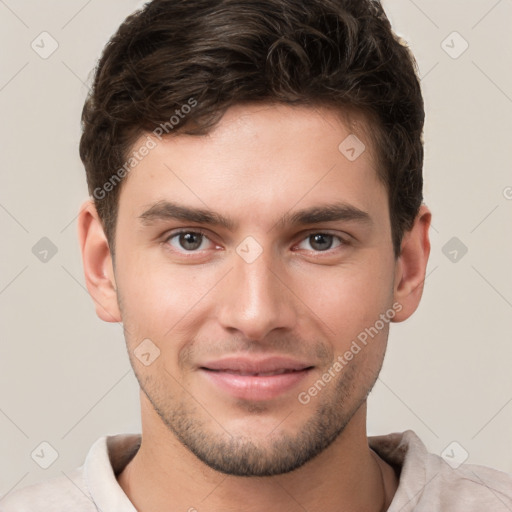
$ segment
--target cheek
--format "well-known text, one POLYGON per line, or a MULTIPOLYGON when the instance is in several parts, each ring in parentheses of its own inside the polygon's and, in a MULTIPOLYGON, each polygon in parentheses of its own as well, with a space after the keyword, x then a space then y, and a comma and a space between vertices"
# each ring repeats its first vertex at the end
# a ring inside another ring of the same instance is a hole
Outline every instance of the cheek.
POLYGON ((304 298, 304 302, 313 313, 331 329, 331 335, 345 339, 351 336, 355 336, 362 330, 374 324, 381 314, 387 310, 392 302, 393 293, 393 277, 388 266, 381 264, 367 264, 360 262, 335 267, 312 269, 296 277, 296 284, 301 290, 300 296, 304 298))
POLYGON ((215 283, 215 276, 205 270, 193 269, 189 266, 171 266, 160 258, 146 257, 144 259, 132 257, 119 261, 118 280, 118 287, 121 298, 123 322, 132 334, 132 338, 151 337, 161 341, 171 338, 187 324, 190 316, 197 315, 200 311, 204 298, 212 288, 215 283))

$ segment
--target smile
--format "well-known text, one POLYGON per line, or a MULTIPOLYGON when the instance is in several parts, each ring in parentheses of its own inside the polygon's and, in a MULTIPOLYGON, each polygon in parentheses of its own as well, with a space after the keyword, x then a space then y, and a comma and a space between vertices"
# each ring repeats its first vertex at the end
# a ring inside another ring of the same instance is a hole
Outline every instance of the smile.
POLYGON ((228 358, 217 361, 206 363, 198 369, 218 391, 234 398, 253 401, 262 401, 274 399, 297 387, 303 381, 313 368, 311 365, 288 358, 278 357, 268 357, 261 360, 245 358, 228 358))

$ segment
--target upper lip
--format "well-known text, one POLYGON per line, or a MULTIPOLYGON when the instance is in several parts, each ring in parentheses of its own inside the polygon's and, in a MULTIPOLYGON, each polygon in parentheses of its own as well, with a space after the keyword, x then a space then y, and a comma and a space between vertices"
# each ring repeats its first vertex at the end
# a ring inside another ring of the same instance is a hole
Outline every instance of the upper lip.
POLYGON ((276 356, 260 358, 250 357, 239 357, 228 357, 202 364, 201 368, 220 371, 231 371, 247 373, 262 373, 273 372, 283 370, 291 370, 298 371, 313 367, 312 365, 288 357, 276 356))

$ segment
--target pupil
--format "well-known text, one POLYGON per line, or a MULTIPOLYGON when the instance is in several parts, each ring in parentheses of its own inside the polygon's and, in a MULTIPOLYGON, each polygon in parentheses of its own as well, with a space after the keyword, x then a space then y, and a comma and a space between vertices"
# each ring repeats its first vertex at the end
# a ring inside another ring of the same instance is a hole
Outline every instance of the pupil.
POLYGON ((332 245, 333 240, 332 235, 320 234, 315 234, 310 237, 310 242, 312 247, 317 250, 328 250, 332 245))
POLYGON ((180 243, 183 248, 191 250, 192 249, 197 249, 201 244, 201 239, 202 235, 195 233, 185 233, 180 235, 180 243))

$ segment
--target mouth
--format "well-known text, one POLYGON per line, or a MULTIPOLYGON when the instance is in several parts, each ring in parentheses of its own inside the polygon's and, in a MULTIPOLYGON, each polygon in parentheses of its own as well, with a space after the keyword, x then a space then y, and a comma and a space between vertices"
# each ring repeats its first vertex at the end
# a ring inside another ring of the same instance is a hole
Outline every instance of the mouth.
POLYGON ((287 373, 294 373, 304 371, 302 370, 313 368, 309 367, 302 369, 295 370, 293 369, 281 369, 273 371, 261 372, 251 372, 239 370, 226 369, 222 370, 212 369, 204 367, 200 368, 207 371, 218 372, 223 372, 229 374, 238 375, 246 377, 248 376, 263 377, 271 376, 280 375, 287 373))
POLYGON ((206 363, 198 368, 213 387, 222 394, 243 400, 258 401, 271 400, 291 391, 299 386, 300 382, 304 380, 314 367, 306 363, 283 357, 268 357, 264 359, 230 358, 206 363))

